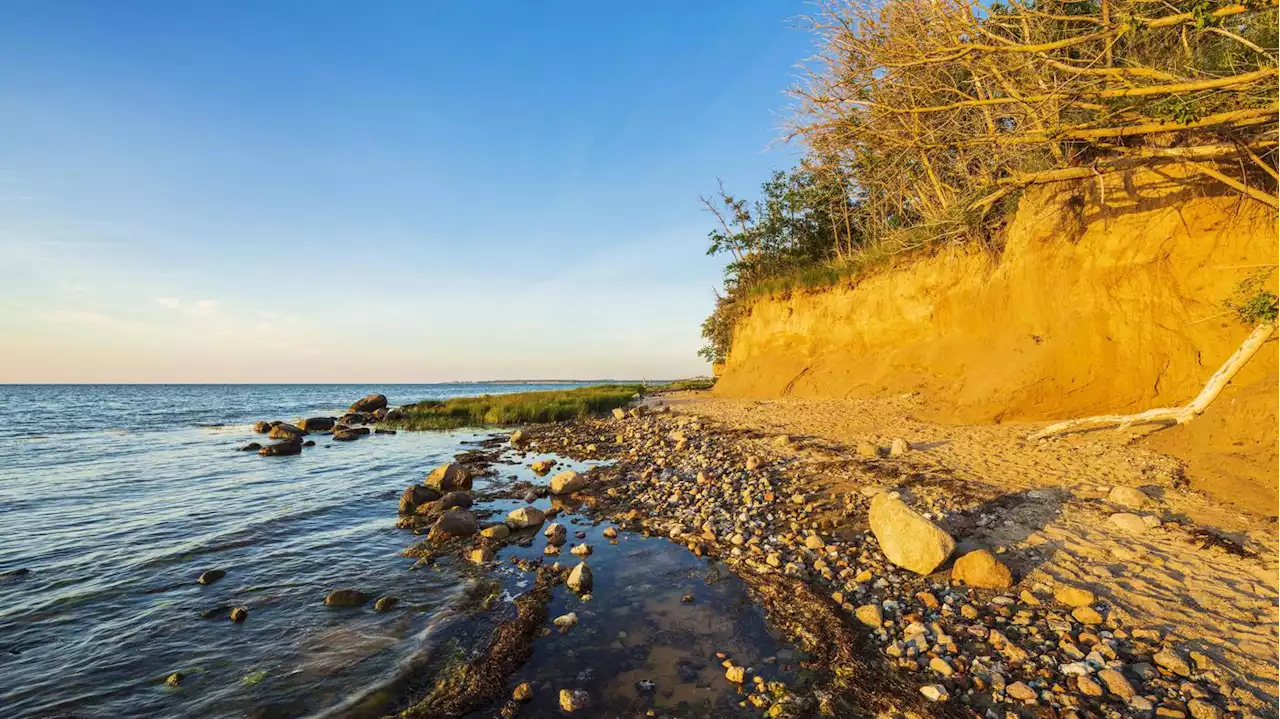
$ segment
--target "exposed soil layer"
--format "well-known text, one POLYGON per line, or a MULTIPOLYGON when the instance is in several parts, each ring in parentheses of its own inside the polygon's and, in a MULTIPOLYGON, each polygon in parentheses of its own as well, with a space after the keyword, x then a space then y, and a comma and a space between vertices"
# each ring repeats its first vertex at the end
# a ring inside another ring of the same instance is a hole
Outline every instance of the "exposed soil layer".
MULTIPOLYGON (((1127 413, 1187 403, 1251 331, 1223 308, 1242 280, 1267 273, 1266 288, 1276 292, 1277 222, 1273 209, 1147 172, 1108 179, 1103 197, 1079 198, 1087 188, 1059 185, 1029 191, 1001 236, 1004 248, 998 257, 976 249, 952 249, 872 275, 856 284, 759 300, 740 323, 715 394, 726 397, 789 397, 832 399, 920 393, 916 416, 941 422, 964 423, 1067 419, 1095 414, 1127 413)), ((1277 504, 1277 342, 1273 339, 1254 357, 1206 414, 1186 426, 1153 435, 1146 443, 1186 462, 1192 485, 1257 513, 1272 515, 1277 504)))

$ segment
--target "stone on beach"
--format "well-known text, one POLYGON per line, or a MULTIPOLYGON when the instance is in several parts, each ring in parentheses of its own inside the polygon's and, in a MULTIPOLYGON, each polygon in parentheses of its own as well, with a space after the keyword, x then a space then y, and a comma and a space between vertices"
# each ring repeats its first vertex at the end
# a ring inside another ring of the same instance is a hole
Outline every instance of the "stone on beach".
POLYGON ((561 709, 566 712, 572 712, 584 709, 589 707, 591 703, 590 696, 585 690, 577 689, 561 689, 559 695, 559 701, 561 709))
POLYGON ((335 424, 335 419, 331 417, 312 417, 300 421, 297 426, 304 431, 323 431, 332 429, 335 424))
POLYGON ((512 433, 509 440, 511 445, 518 448, 528 443, 530 439, 528 433, 523 430, 517 430, 512 433))
POLYGON ((470 473, 463 465, 454 462, 441 465, 430 472, 424 481, 425 485, 444 493, 456 490, 470 490, 472 486, 472 479, 470 473))
POLYGON ((887 494, 879 494, 872 500, 869 515, 870 526, 885 555, 892 563, 921 575, 926 575, 932 572, 949 557, 955 546, 955 541, 951 536, 898 499, 887 494))
POLYGON ((879 629, 883 622, 883 614, 880 605, 876 604, 866 604, 858 607, 855 611, 855 615, 858 620, 869 627, 879 629))
POLYGON ((889 452, 890 457, 898 457, 907 454, 911 449, 910 445, 904 438, 894 438, 891 442, 889 452))
POLYGON ((531 506, 525 506, 512 511, 506 517, 505 524, 512 530, 520 530, 539 526, 545 522, 545 514, 540 510, 531 506))
POLYGON ((578 491, 586 487, 587 482, 585 476, 573 470, 568 470, 554 476, 550 482, 550 493, 556 495, 566 494, 578 491))
POLYGON ((1013 586, 1012 572, 988 550, 980 549, 966 554, 957 559, 952 570, 952 579, 975 587, 991 589, 1004 589, 1013 586))
POLYGON ((1149 499, 1147 495, 1140 490, 1132 487, 1122 485, 1113 487, 1108 495, 1108 501, 1117 504, 1134 509, 1141 508, 1149 499))
POLYGON ((1138 534, 1145 532, 1148 528, 1147 523, 1140 516, 1130 513, 1115 513, 1109 516, 1109 521, 1115 526, 1128 532, 1138 534))
POLYGON ((555 460, 545 459, 534 462, 530 465, 530 469, 536 474, 540 475, 544 475, 549 472, 551 468, 555 465, 555 460))
POLYGON ((1057 601, 1072 607, 1077 607, 1088 606, 1094 603, 1095 599, 1093 592, 1082 588, 1065 585, 1055 591, 1054 596, 1057 601))
POLYGON ((385 395, 379 394, 371 394, 360 399, 353 403, 349 408, 348 412, 372 412, 379 409, 386 409, 388 405, 388 401, 385 395))

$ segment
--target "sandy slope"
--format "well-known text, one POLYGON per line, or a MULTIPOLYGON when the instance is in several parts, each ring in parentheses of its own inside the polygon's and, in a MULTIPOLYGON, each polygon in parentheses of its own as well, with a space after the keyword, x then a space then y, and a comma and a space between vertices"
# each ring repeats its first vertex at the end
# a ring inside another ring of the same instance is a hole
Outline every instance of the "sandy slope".
POLYGON ((874 470, 918 491, 943 494, 962 507, 986 504, 1000 519, 987 527, 971 527, 963 538, 1006 549, 1002 558, 1013 567, 1022 587, 1068 583, 1088 585, 1134 625, 1209 657, 1221 691, 1257 716, 1276 716, 1278 591, 1275 519, 1244 513, 1189 487, 1176 460, 1151 450, 1127 445, 1125 436, 1106 431, 1039 442, 1026 442, 1029 425, 943 425, 912 419, 922 402, 915 396, 868 400, 738 399, 685 395, 663 397, 676 411, 699 414, 725 426, 793 436, 804 460, 812 464, 816 491, 834 492, 839 484, 860 481, 844 471, 858 442, 871 441, 885 448, 893 437, 907 438, 914 450, 904 457, 869 460, 874 470), (1111 513, 1126 510, 1107 501, 1107 490, 1116 485, 1140 486, 1152 499, 1138 512, 1157 516, 1165 524, 1137 535, 1129 533, 1107 521, 1111 513), (1241 544, 1245 557, 1202 537, 1205 529, 1241 544))

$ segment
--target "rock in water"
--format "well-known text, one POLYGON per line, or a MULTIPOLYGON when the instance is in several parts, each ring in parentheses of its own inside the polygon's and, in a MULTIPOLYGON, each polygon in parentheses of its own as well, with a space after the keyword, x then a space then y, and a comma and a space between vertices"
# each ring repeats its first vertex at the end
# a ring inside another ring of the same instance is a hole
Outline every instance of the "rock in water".
POLYGON ((1108 495, 1108 499, 1110 502, 1134 509, 1140 508, 1147 502, 1148 498, 1146 494, 1136 488, 1125 486, 1117 486, 1112 488, 1108 495))
POLYGON ((563 545, 567 540, 567 529, 562 525, 558 523, 551 523, 544 532, 548 544, 557 547, 563 545))
POLYGON ((300 436, 293 439, 275 443, 262 447, 259 451, 260 456, 284 456, 297 455, 301 454, 303 443, 300 436))
POLYGON ((443 493, 458 490, 470 490, 472 486, 472 479, 470 474, 464 466, 458 463, 449 463, 440 466, 433 470, 425 479, 424 484, 443 493))
POLYGON ((576 625, 579 622, 576 613, 571 612, 554 619, 552 624, 564 632, 576 625))
POLYGON ((434 540, 439 540, 454 537, 462 537, 474 535, 478 530, 477 520, 473 513, 465 509, 455 508, 447 511, 439 517, 430 531, 429 537, 434 540))
POLYGON ((440 492, 424 485, 416 485, 406 488, 400 499, 399 514, 413 514, 416 508, 420 505, 439 500, 442 496, 440 492))
POLYGON ((513 699, 519 702, 525 702, 530 700, 533 695, 533 690, 532 685, 528 682, 523 682, 514 689, 512 696, 513 699))
POLYGON ((552 467, 554 466, 555 462, 554 460, 540 460, 531 464, 530 467, 532 471, 539 475, 544 475, 549 472, 552 467))
POLYGON ((307 433, 300 428, 290 424, 282 423, 271 428, 267 436, 272 439, 291 439, 301 437, 307 433))
POLYGON ((555 495, 566 494, 581 490, 585 487, 587 483, 585 477, 572 469, 558 474, 551 479, 550 484, 550 492, 555 495))
POLYGON ((357 428, 348 428, 335 430, 332 437, 334 441, 340 441, 342 442, 353 441, 371 433, 369 427, 359 427, 357 428))
POLYGON ((269 433, 272 427, 271 423, 266 421, 258 421, 253 426, 253 431, 260 434, 264 434, 269 433))
POLYGON ((1013 582, 1012 574, 1008 567, 1002 563, 988 550, 983 549, 967 553, 956 561, 952 571, 952 581, 959 581, 974 587, 993 589, 1004 589, 1012 586, 1013 582))
POLYGON ((585 690, 577 689, 561 689, 559 694, 560 706, 563 711, 568 712, 572 712, 590 707, 590 696, 585 690))
POLYGON ((339 589, 333 591, 326 597, 324 602, 326 606, 337 607, 353 607, 360 606, 369 601, 370 595, 355 589, 339 589))
POLYGON ((516 430, 510 437, 510 444, 516 447, 520 447, 528 443, 530 438, 524 430, 516 430))
POLYGON ((892 563, 921 575, 926 575, 932 572, 949 557, 955 546, 954 538, 899 500, 887 494, 879 494, 872 500, 869 515, 869 523, 885 555, 892 563))
POLYGON ((330 417, 313 417, 302 420, 297 426, 306 431, 323 431, 332 429, 335 424, 334 418, 330 417))
POLYGON ((167 677, 166 684, 170 686, 176 687, 180 685, 181 681, 185 678, 185 674, 181 672, 174 672, 167 677))
POLYGON ((584 593, 592 591, 593 581, 591 570, 585 561, 579 564, 571 571, 566 583, 569 588, 578 593, 584 593))
POLYGON ((202 573, 197 580, 198 583, 206 585, 212 584, 223 578, 226 574, 225 570, 217 569, 211 569, 202 573))
POLYGON ((480 534, 487 538, 498 540, 506 539, 510 534, 510 528, 505 524, 497 524, 486 527, 481 530, 480 534))
POLYGON ((509 513, 504 523, 511 529, 516 531, 539 526, 545 521, 545 514, 540 510, 531 506, 526 506, 517 509, 509 513))
POLYGON ((386 409, 388 405, 387 399, 384 395, 378 394, 372 394, 358 400, 350 406, 349 412, 371 412, 380 409, 386 409))
POLYGON ((376 601, 374 605, 374 610, 377 612, 383 612, 388 611, 395 607, 398 602, 398 598, 393 596, 383 596, 376 601))
POLYGON ((473 503, 473 499, 469 492, 463 491, 453 491, 444 495, 439 501, 441 510, 446 510, 457 507, 466 509, 471 507, 473 503))
POLYGON ((230 621, 237 624, 242 623, 247 619, 248 609, 245 607, 235 607, 230 612, 229 617, 230 621))
POLYGON ((249 452, 254 452, 262 450, 262 445, 257 442, 252 442, 240 447, 238 451, 249 452))

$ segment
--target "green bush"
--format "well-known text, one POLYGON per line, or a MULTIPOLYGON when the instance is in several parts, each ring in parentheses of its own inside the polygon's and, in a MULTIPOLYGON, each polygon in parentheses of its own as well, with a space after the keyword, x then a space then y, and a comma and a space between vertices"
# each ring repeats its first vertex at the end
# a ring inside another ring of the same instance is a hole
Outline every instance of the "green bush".
POLYGON ((432 430, 499 425, 512 425, 570 420, 605 412, 626 404, 638 393, 644 393, 643 384, 605 384, 572 389, 452 398, 447 400, 429 400, 402 407, 404 417, 385 424, 391 426, 411 430, 432 430))

